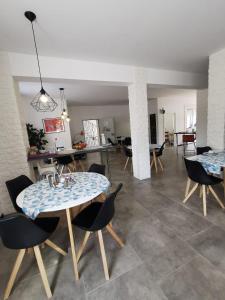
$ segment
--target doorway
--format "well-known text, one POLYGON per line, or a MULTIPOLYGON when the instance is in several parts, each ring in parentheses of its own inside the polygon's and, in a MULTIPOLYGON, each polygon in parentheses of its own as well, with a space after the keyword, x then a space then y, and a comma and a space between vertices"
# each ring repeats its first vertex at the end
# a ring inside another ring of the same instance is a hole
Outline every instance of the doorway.
POLYGON ((88 147, 99 146, 100 144, 99 124, 99 120, 95 119, 91 119, 89 120, 83 120, 83 127, 84 131, 85 141, 88 147))

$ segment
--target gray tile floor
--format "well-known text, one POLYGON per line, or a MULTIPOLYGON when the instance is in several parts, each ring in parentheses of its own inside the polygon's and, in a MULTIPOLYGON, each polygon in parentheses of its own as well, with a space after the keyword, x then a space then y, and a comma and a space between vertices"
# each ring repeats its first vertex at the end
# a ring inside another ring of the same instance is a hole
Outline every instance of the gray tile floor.
MULTIPOLYGON (((151 180, 139 181, 133 178, 129 168, 125 172, 121 170, 125 159, 120 153, 111 153, 110 161, 112 176, 111 180, 113 186, 122 181, 124 187, 116 201, 116 213, 113 224, 117 232, 127 242, 123 249, 119 248, 106 232, 104 238, 110 274, 110 281, 105 281, 98 245, 94 236, 90 240, 79 263, 80 280, 76 283, 74 279, 70 253, 64 258, 47 247, 41 250, 53 293, 53 299, 107 300, 146 299, 170 299, 187 300, 225 299, 225 214, 209 195, 208 202, 208 217, 204 218, 202 214, 202 206, 197 194, 184 206, 182 202, 186 181, 186 174, 181 156, 177 157, 173 149, 166 149, 163 158, 165 169, 164 173, 157 174, 153 171, 151 180)), ((33 256, 27 256, 24 261, 10 299, 46 299, 45 294, 35 261, 33 256)), ((0 296, 1 298, 17 252, 6 249, 0 243, 0 296)), ((66 249, 69 242, 64 218, 57 230, 52 237, 54 241, 66 249)), ((79 244, 83 233, 75 229, 76 245, 79 244)), ((216 191, 223 198, 223 187, 219 186, 216 191)), ((99 157, 91 156, 92 160, 96 161, 99 157)))

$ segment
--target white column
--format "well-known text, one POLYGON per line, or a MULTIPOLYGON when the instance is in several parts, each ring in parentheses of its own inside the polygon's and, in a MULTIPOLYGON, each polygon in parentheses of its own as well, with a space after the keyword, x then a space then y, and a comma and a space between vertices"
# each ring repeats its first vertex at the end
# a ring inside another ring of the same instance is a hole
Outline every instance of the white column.
POLYGON ((210 56, 209 61, 209 76, 208 99, 208 117, 207 138, 207 144, 213 148, 218 149, 224 149, 225 143, 225 48, 223 50, 214 54, 210 56))
POLYGON ((197 107, 196 128, 196 143, 198 147, 206 146, 207 144, 207 128, 208 108, 208 89, 203 89, 205 90, 198 90, 197 93, 197 97, 196 101, 197 107))
POLYGON ((14 211, 4 182, 22 174, 29 175, 30 173, 26 155, 26 149, 22 126, 21 124, 16 95, 13 78, 11 74, 9 61, 7 53, 0 52, 0 101, 1 105, 0 114, 0 196, 0 213, 6 213, 14 211))
POLYGON ((141 68, 134 68, 133 73, 133 83, 129 85, 128 89, 129 99, 130 125, 131 129, 132 148, 133 158, 132 156, 133 166, 133 173, 135 177, 141 180, 143 179, 150 178, 150 165, 149 144, 148 121, 148 111, 147 88, 147 74, 145 69, 141 68))

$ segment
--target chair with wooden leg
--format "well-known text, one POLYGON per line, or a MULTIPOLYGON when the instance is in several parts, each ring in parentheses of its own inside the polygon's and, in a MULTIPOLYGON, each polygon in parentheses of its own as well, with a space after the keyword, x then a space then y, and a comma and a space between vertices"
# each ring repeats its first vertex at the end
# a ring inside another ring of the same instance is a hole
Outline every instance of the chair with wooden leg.
MULTIPOLYGON (((46 223, 44 228, 42 228, 33 223, 31 220, 24 215, 19 213, 14 213, 0 218, 0 236, 5 247, 12 249, 19 250, 19 252, 11 274, 6 288, 4 294, 4 300, 9 298, 12 289, 18 272, 23 259, 27 249, 33 249, 36 258, 40 273, 46 293, 48 298, 52 297, 52 294, 47 277, 46 271, 43 262, 39 246, 44 242, 48 243, 50 235, 54 232, 57 226, 59 219, 57 218, 48 218, 48 222, 46 223)), ((50 246, 54 248, 55 244, 51 242, 50 246)))
POLYGON ((221 207, 223 209, 225 208, 223 203, 216 193, 212 186, 222 183, 222 179, 213 176, 208 174, 207 173, 199 161, 194 161, 184 158, 185 164, 187 170, 188 176, 188 180, 186 188, 185 197, 182 203, 186 203, 187 201, 193 194, 200 185, 200 195, 203 199, 203 213, 205 217, 207 215, 207 211, 206 198, 208 191, 211 192, 214 197, 221 207), (195 183, 191 190, 190 189, 191 180, 195 183))
POLYGON ((128 163, 131 158, 132 161, 132 150, 128 148, 125 146, 123 147, 126 158, 127 157, 123 170, 126 170, 128 163))
POLYGON ((114 201, 118 193, 122 187, 122 184, 119 184, 117 188, 114 192, 109 194, 104 202, 94 202, 85 208, 73 219, 72 224, 86 231, 84 239, 78 251, 77 260, 78 262, 84 250, 86 244, 91 234, 96 232, 98 237, 102 259, 105 276, 106 280, 109 280, 109 275, 105 250, 102 234, 102 229, 106 228, 116 242, 123 248, 124 244, 120 238, 116 233, 113 228, 111 224, 110 224, 115 212, 114 201))
POLYGON ((61 166, 60 175, 63 173, 64 169, 67 169, 67 172, 71 173, 71 167, 68 165, 72 164, 71 165, 73 164, 74 166, 74 162, 71 156, 72 155, 63 155, 65 156, 58 157, 56 158, 57 162, 58 165, 61 166))
POLYGON ((74 154, 74 163, 76 164, 76 168, 77 170, 77 166, 84 172, 85 170, 84 166, 82 162, 82 161, 84 158, 84 154, 74 154))
MULTIPOLYGON (((10 198, 15 209, 18 213, 24 214, 24 213, 21 208, 17 205, 16 201, 17 197, 22 191, 34 183, 25 175, 21 175, 13 179, 6 181, 6 185, 10 198)), ((30 221, 44 230, 49 230, 48 228, 52 229, 51 228, 51 224, 60 222, 58 217, 50 217, 52 218, 46 217, 40 217, 42 218, 37 218, 34 220, 30 220, 30 221)), ((49 240, 45 242, 48 246, 52 248, 58 252, 66 256, 66 252, 64 251, 52 242, 49 240)))
POLYGON ((159 164, 159 165, 162 171, 164 170, 162 162, 160 158, 162 156, 166 142, 165 141, 159 149, 155 149, 151 151, 150 150, 151 160, 151 167, 155 166, 156 174, 158 171, 158 162, 159 164))

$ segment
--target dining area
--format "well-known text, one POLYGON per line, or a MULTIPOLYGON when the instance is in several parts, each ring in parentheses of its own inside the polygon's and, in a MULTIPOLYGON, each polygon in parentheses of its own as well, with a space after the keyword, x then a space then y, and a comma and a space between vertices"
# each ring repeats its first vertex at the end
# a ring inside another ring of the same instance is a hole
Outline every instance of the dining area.
POLYGON ((124 243, 114 229, 112 222, 115 213, 114 202, 123 185, 120 182, 113 191, 109 191, 111 184, 105 175, 105 166, 98 164, 92 164, 89 168, 87 172, 76 172, 49 174, 35 182, 23 174, 6 182, 7 189, 14 208, 16 212, 8 215, 2 215, 0 219, 0 233, 3 245, 8 249, 19 251, 4 291, 3 299, 9 298, 25 255, 35 257, 47 298, 51 298, 53 295, 48 279, 41 252, 47 247, 56 252, 63 257, 68 256, 68 249, 62 249, 61 245, 53 242, 51 238, 60 222, 60 218, 64 215, 63 224, 67 231, 68 237, 68 246, 71 252, 70 265, 73 271, 73 278, 75 282, 80 279, 78 262, 84 254, 86 245, 92 232, 96 236, 100 252, 105 280, 109 280, 110 276, 104 244, 103 231, 107 232, 117 245, 120 248, 124 247, 124 243), (85 232, 78 248, 76 242, 76 227, 85 232), (74 207, 77 213, 72 212, 74 207))

